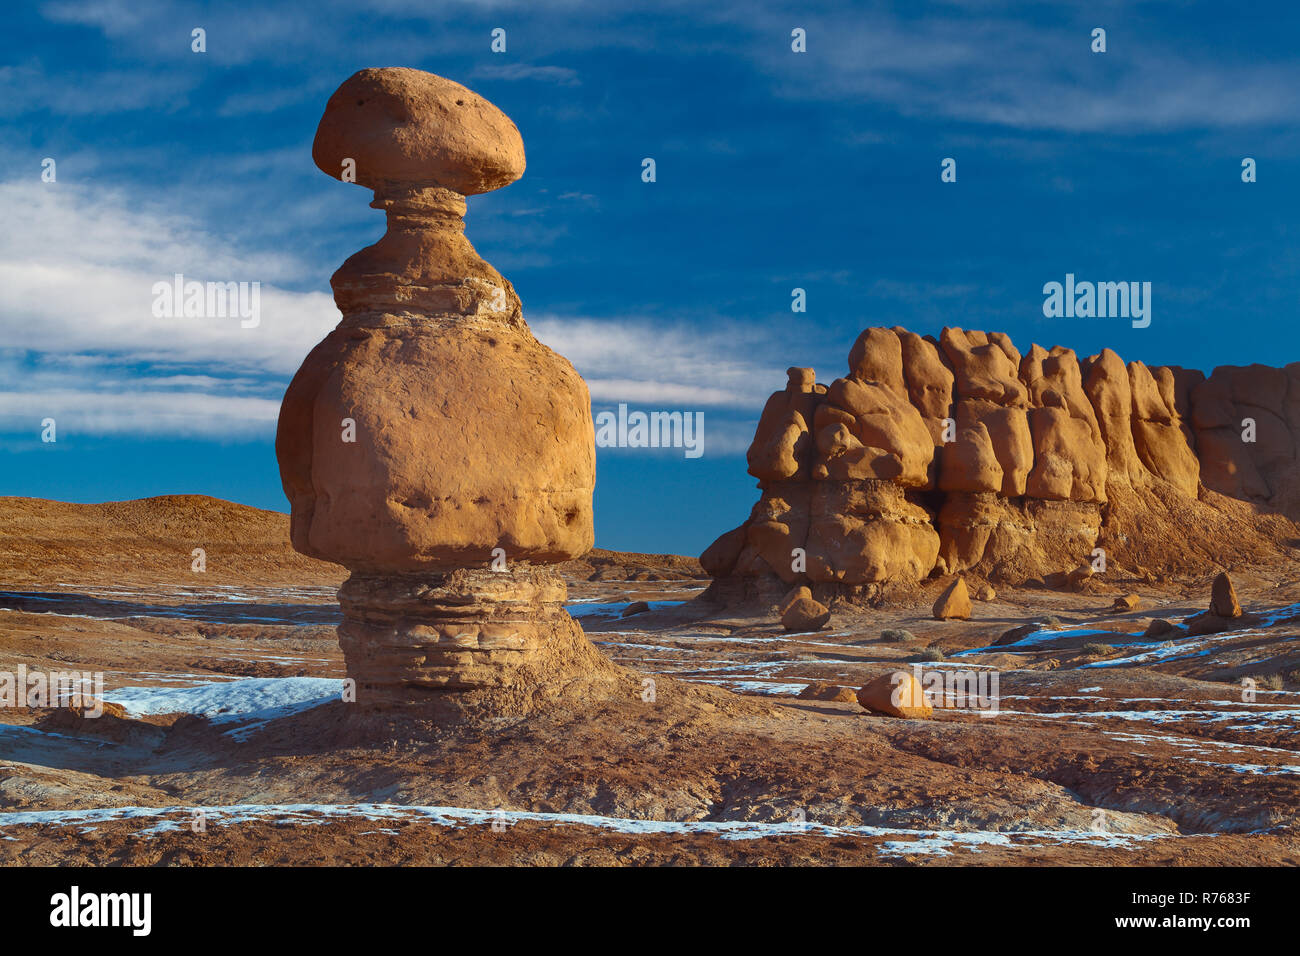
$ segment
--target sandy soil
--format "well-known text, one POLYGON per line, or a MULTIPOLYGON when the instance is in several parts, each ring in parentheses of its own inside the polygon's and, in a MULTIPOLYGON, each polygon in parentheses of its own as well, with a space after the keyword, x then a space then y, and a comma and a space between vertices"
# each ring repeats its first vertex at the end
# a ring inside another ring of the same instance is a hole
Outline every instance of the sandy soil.
POLYGON ((1220 635, 1140 637, 1153 616, 1177 622, 1207 606, 1210 577, 1157 586, 1122 580, 1093 581, 1086 593, 1010 589, 977 606, 970 622, 936 622, 928 614, 940 584, 932 582, 907 604, 877 611, 836 607, 830 626, 814 634, 784 634, 771 608, 732 612, 694 600, 705 584, 692 558, 600 554, 569 567, 571 610, 600 650, 637 674, 627 698, 568 705, 519 721, 456 726, 368 715, 329 696, 344 668, 333 632, 339 571, 288 552, 282 516, 196 497, 96 507, 0 498, 0 644, 7 669, 102 671, 106 697, 126 702, 97 719, 46 709, 0 708, 0 863, 246 864, 251 863, 673 864, 1300 864, 1300 568, 1231 568, 1243 605, 1262 621, 1220 635), (938 709, 930 722, 881 717, 829 696, 898 666, 985 676, 986 700, 938 709), (1046 625, 1014 645, 990 646, 1007 629, 1036 620, 1046 625), (1110 614, 1114 595, 1140 592, 1138 612, 1110 614), (208 573, 190 572, 190 549, 207 540, 208 573), (163 688, 179 689, 175 711, 158 703, 163 688), (652 602, 647 612, 622 616, 637 599, 652 602), (886 629, 906 630, 910 638, 884 639, 886 629))

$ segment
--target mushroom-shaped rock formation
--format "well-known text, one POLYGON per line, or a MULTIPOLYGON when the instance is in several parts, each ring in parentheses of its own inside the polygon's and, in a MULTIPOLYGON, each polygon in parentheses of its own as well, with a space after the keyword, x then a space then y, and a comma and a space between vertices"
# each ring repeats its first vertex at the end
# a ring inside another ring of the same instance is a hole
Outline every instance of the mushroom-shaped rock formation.
POLYGON ((614 673, 563 609, 566 587, 558 572, 539 566, 580 556, 593 544, 594 433, 587 387, 570 363, 533 338, 512 285, 479 257, 464 235, 465 196, 505 186, 523 174, 523 144, 514 123, 492 104, 453 81, 412 69, 366 69, 347 79, 329 99, 312 153, 323 172, 374 189, 373 206, 387 212, 388 230, 378 242, 350 257, 330 280, 343 320, 307 357, 285 393, 275 445, 291 514, 291 543, 305 555, 341 564, 353 572, 339 593, 345 617, 339 636, 360 702, 385 705, 435 699, 472 706, 476 690, 496 695, 488 706, 526 709, 537 694, 563 693, 572 676, 614 673))
POLYGON ((1022 355, 1005 334, 946 328, 936 340, 898 328, 868 328, 852 344, 846 376, 821 386, 810 368, 790 368, 788 384, 765 405, 747 461, 762 495, 744 524, 722 535, 700 558, 714 582, 708 596, 723 603, 770 603, 793 587, 808 586, 821 602, 876 603, 889 588, 914 589, 923 578, 965 573, 1014 584, 1053 577, 1080 588, 1100 547, 1110 569, 1198 576, 1206 564, 1269 562, 1288 555, 1288 542, 1300 536, 1300 365, 1217 369, 1208 378, 1196 371, 1124 361, 1110 349, 1081 360, 1071 349, 1033 346, 1022 355), (1087 567, 1086 574, 1060 575, 1061 568, 1087 567), (800 548, 807 560, 798 565, 791 558, 800 548))

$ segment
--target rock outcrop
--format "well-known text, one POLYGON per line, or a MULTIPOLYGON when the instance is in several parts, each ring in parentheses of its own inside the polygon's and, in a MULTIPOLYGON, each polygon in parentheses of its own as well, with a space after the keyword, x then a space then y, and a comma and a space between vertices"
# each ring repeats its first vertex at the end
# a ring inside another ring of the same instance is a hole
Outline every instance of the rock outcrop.
POLYGON ((1214 579, 1211 589, 1211 599, 1208 609, 1184 620, 1189 635, 1215 634, 1230 630, 1239 630, 1259 625, 1264 619, 1259 615, 1245 612, 1240 605, 1234 586, 1226 573, 1220 573, 1214 579))
POLYGON ((1209 611, 1217 616, 1225 618, 1236 618, 1241 617, 1243 612, 1236 594, 1234 586, 1226 573, 1219 573, 1212 583, 1211 602, 1209 611))
POLYGON ((969 620, 972 608, 968 590, 963 578, 958 576, 942 593, 933 606, 932 615, 936 620, 969 620))
POLYGON ((339 593, 346 621, 338 630, 359 702, 386 705, 449 699, 468 705, 479 691, 494 695, 488 705, 519 710, 538 694, 559 693, 574 680, 610 669, 564 610, 565 585, 557 572, 541 566, 577 557, 593 545, 594 432, 587 387, 570 364, 533 338, 512 285, 479 257, 464 235, 465 196, 503 187, 524 173, 524 146, 514 123, 492 104, 459 84, 416 69, 365 69, 346 80, 330 98, 313 144, 313 159, 327 175, 374 189, 373 207, 387 211, 388 230, 379 241, 349 258, 330 280, 343 321, 307 356, 282 401, 276 444, 283 485, 291 504, 291 544, 305 555, 343 565, 353 573, 339 593))
POLYGON ((743 525, 721 536, 700 558, 715 581, 709 595, 717 600, 773 600, 793 586, 808 585, 819 600, 874 601, 889 585, 910 586, 930 576, 963 573, 1016 585, 1055 576, 1070 587, 1085 588, 1099 549, 1108 565, 1139 573, 1202 574, 1207 566, 1274 560, 1300 532, 1300 484, 1296 469, 1300 432, 1300 362, 1283 368, 1218 368, 1207 378, 1199 372, 1125 362, 1111 350, 1081 360, 1069 348, 1033 346, 1022 355, 1005 334, 945 328, 937 340, 901 329, 869 328, 851 348, 846 376, 819 385, 811 368, 790 368, 787 388, 768 399, 748 454, 749 471, 758 481, 762 496, 743 525))

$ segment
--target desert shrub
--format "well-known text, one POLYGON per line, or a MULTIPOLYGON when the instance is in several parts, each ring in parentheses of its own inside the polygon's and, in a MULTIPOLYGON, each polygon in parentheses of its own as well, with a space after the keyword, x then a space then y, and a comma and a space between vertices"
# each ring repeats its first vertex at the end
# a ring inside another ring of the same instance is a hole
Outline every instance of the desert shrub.
POLYGON ((911 642, 916 640, 915 636, 907 630, 890 628, 883 630, 880 636, 882 640, 889 642, 911 642))
POLYGON ((1279 673, 1267 674, 1269 675, 1257 676, 1255 679, 1257 686, 1262 689, 1273 690, 1282 690, 1284 682, 1282 677, 1279 673))
POLYGON ((1064 622, 1059 618, 1054 615, 1046 615, 1037 622, 1046 628, 1054 628, 1061 627, 1064 622))
POLYGON ((941 661, 945 659, 945 655, 940 649, 929 647, 921 650, 911 655, 906 659, 910 662, 928 662, 941 661))
POLYGON ((1107 644, 1091 642, 1083 645, 1082 649, 1082 653, 1089 656, 1103 656, 1108 655, 1114 652, 1115 648, 1107 644))

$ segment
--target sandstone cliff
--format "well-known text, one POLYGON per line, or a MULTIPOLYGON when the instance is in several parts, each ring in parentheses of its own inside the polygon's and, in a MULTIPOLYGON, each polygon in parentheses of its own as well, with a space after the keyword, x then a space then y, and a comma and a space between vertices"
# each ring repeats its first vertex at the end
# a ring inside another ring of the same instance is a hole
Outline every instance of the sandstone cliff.
POLYGON ((1110 569, 1150 575, 1190 573, 1243 562, 1266 563, 1287 556, 1300 536, 1300 487, 1295 468, 1300 435, 1300 361, 1284 367, 1220 367, 1212 373, 1124 361, 1111 350, 1080 360, 1069 348, 1033 346, 1022 355, 1005 334, 945 328, 937 341, 899 328, 869 328, 850 349, 847 376, 819 385, 812 369, 791 368, 787 388, 772 395, 762 413, 747 460, 763 494, 745 524, 723 535, 700 556, 704 567, 716 580, 713 597, 771 597, 798 583, 854 599, 872 599, 888 584, 911 585, 932 574, 965 572, 1016 585, 1104 557, 1110 569))

